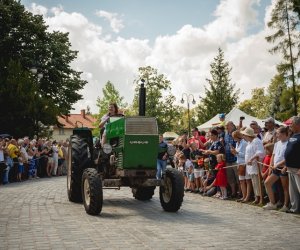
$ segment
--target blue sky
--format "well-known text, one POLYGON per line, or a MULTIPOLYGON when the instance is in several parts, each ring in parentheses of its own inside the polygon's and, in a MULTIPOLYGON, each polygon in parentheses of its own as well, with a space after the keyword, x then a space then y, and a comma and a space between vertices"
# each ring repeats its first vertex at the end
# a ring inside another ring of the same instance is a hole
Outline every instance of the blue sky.
POLYGON ((82 92, 84 99, 74 106, 77 111, 89 105, 93 112, 97 112, 95 105, 97 97, 101 97, 103 87, 109 79, 130 104, 132 100, 133 90, 132 83, 136 76, 138 67, 149 65, 166 75, 172 82, 172 92, 180 101, 182 91, 203 95, 206 78, 209 78, 209 66, 216 54, 220 46, 225 53, 225 58, 232 68, 232 80, 244 94, 241 99, 250 98, 252 88, 267 86, 274 74, 277 58, 268 53, 269 46, 263 37, 269 32, 264 20, 269 16, 272 0, 141 0, 92 0, 88 1, 68 0, 21 0, 27 9, 37 14, 43 14, 46 22, 49 26, 49 30, 59 30, 70 33, 69 37, 73 48, 79 51, 79 55, 73 66, 77 69, 84 72, 83 77, 89 82, 82 92))
MULTIPOLYGON (((102 26, 109 32, 109 23, 105 20, 96 16, 96 10, 104 10, 113 13, 119 13, 123 20, 126 27, 119 34, 126 38, 134 37, 141 39, 148 39, 153 42, 157 36, 162 35, 172 34, 188 23, 196 27, 200 27, 210 22, 214 19, 214 11, 221 0, 91 0, 87 1, 73 0, 35 0, 37 1, 24 0, 20 1, 28 6, 32 3, 36 3, 44 6, 48 8, 61 5, 65 11, 72 12, 79 12, 86 16, 91 21, 102 26)), ((267 4, 270 4, 271 0, 261 0, 258 6, 253 7, 258 11, 258 23, 249 27, 248 33, 256 32, 263 27, 264 12, 267 4)))

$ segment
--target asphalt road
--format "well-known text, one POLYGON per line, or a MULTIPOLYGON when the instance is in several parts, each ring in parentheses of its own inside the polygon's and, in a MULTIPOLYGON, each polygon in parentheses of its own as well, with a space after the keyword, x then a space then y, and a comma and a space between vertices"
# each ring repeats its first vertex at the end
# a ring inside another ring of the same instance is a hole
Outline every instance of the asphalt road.
POLYGON ((57 177, 27 181, 0 186, 0 249, 140 249, 300 249, 300 216, 275 211, 265 211, 261 208, 232 201, 224 201, 189 193, 185 194, 183 206, 177 213, 168 213, 163 211, 160 205, 157 189, 155 195, 151 201, 142 202, 134 199, 129 188, 121 188, 121 190, 104 190, 104 205, 100 216, 91 216, 85 213, 83 205, 69 202, 67 197, 66 184, 66 177, 57 177))

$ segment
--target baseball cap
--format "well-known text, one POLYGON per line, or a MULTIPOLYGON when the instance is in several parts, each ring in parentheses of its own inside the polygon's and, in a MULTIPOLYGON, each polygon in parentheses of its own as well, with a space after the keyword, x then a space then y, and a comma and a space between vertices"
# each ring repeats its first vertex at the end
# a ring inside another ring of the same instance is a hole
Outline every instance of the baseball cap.
POLYGON ((225 114, 224 113, 220 113, 219 116, 219 118, 225 118, 225 114))

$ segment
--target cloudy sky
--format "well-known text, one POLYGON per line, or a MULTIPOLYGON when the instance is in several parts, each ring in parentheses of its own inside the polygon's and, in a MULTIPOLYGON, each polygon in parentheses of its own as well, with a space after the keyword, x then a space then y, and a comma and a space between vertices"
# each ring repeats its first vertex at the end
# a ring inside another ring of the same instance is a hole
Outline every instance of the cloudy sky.
POLYGON ((81 92, 84 98, 74 105, 75 113, 89 105, 93 113, 97 112, 96 99, 102 96, 102 88, 109 79, 128 103, 132 103, 133 93, 133 81, 137 76, 138 67, 150 65, 166 76, 172 83, 172 93, 180 100, 184 92, 193 94, 198 102, 199 96, 203 96, 206 78, 210 78, 210 64, 216 55, 219 47, 225 52, 225 58, 232 68, 231 79, 242 92, 240 101, 251 97, 251 88, 267 86, 276 72, 276 65, 279 61, 277 56, 272 56, 267 51, 272 46, 265 41, 265 36, 270 33, 266 25, 269 18, 273 0, 135 0, 91 0, 87 1, 73 0, 21 0, 28 10, 36 14, 42 14, 50 31, 57 30, 68 32, 73 49, 80 51, 77 60, 73 63, 73 67, 78 70, 84 72, 82 76, 89 82, 81 92))

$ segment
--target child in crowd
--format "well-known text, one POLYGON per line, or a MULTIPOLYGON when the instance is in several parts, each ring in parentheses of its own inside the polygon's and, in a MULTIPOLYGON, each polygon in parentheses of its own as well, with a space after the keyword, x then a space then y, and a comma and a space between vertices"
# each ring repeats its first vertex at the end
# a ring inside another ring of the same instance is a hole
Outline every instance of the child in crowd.
POLYGON ((225 158, 224 154, 219 154, 215 157, 217 157, 217 161, 218 163, 215 168, 216 169, 218 170, 214 183, 213 182, 214 186, 215 186, 219 187, 221 191, 221 195, 220 198, 223 199, 227 199, 227 190, 226 188, 227 184, 226 169, 224 168, 226 165, 225 158))
POLYGON ((262 179, 265 181, 270 173, 269 172, 269 167, 271 162, 271 158, 273 153, 274 145, 273 143, 268 143, 264 145, 265 152, 265 156, 263 160, 263 165, 261 171, 262 179))
POLYGON ((190 158, 194 166, 194 183, 196 187, 195 192, 197 193, 199 192, 200 184, 200 168, 198 164, 198 161, 202 154, 201 153, 198 149, 196 143, 191 143, 190 148, 191 146, 191 149, 190 158))
POLYGON ((182 155, 179 155, 179 170, 183 171, 184 177, 184 186, 186 191, 194 191, 194 173, 193 175, 194 168, 193 164, 190 160, 186 158, 184 154, 180 154, 182 155))

